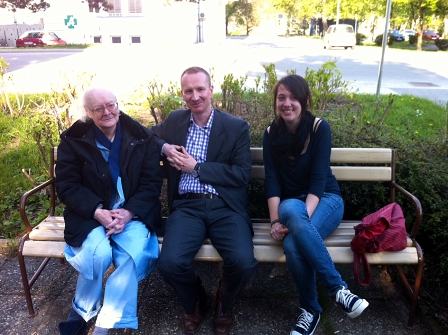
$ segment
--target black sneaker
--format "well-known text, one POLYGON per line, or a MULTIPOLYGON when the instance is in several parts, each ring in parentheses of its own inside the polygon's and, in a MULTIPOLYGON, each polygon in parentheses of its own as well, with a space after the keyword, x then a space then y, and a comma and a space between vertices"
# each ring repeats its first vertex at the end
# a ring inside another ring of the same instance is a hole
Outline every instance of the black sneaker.
POLYGON ((291 329, 290 335, 313 335, 318 323, 319 323, 320 319, 320 313, 316 315, 302 308, 301 307, 302 312, 299 316, 296 324, 292 330, 291 329))
POLYGON ((336 293, 336 303, 347 313, 349 317, 354 318, 360 315, 369 304, 367 301, 350 292, 347 288, 343 287, 336 293))

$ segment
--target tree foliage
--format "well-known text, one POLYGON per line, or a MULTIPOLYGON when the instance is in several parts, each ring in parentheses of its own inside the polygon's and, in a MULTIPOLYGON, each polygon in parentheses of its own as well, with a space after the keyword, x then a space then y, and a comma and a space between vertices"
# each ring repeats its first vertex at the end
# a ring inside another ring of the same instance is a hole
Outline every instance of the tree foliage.
POLYGON ((99 13, 100 10, 104 10, 106 11, 113 8, 113 6, 106 0, 102 1, 94 0, 88 0, 87 3, 88 3, 89 11, 99 13))
MULTIPOLYGON (((5 8, 14 12, 18 9, 28 9, 34 13, 40 11, 44 11, 50 7, 50 3, 43 0, 0 0, 0 8, 5 8)), ((87 0, 86 2, 89 8, 89 12, 97 12, 97 13, 101 10, 108 10, 114 7, 106 0, 87 0)), ((66 0, 64 1, 70 1, 66 0)))
POLYGON ((259 23, 259 17, 258 13, 255 9, 258 1, 252 0, 253 1, 245 0, 239 0, 237 1, 231 2, 226 5, 226 33, 228 33, 228 27, 229 23, 233 21, 239 26, 245 27, 247 36, 259 23))
POLYGON ((14 12, 18 9, 27 9, 32 11, 33 12, 43 11, 50 7, 50 4, 42 0, 7 0, 9 1, 4 0, 0 0, 0 8, 5 8, 9 10, 14 12))

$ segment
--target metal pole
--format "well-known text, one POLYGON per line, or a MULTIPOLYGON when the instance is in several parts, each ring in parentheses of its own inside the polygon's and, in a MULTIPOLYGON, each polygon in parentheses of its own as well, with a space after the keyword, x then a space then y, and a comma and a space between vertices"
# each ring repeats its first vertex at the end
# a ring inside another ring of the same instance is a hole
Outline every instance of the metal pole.
POLYGON ((340 24, 339 23, 340 15, 340 4, 341 0, 338 0, 337 3, 337 12, 336 25, 340 24))
POLYGON ((201 26, 200 9, 200 0, 198 0, 198 43, 201 43, 202 41, 202 31, 201 26))
POLYGON ((389 24, 390 19, 390 15, 392 0, 388 0, 387 3, 387 9, 386 16, 385 29, 383 34, 382 49, 381 61, 380 61, 378 77, 377 89, 376 96, 377 100, 379 100, 381 84, 383 63, 384 59, 385 49, 387 45, 388 37, 389 24))

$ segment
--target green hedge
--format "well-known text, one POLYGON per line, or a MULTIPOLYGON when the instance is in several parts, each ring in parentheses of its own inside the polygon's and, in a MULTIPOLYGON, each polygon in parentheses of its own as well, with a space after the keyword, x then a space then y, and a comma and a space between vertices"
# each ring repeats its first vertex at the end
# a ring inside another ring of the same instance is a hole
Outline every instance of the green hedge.
POLYGON ((435 40, 435 43, 439 50, 444 51, 448 50, 448 39, 438 39, 440 40, 435 40))

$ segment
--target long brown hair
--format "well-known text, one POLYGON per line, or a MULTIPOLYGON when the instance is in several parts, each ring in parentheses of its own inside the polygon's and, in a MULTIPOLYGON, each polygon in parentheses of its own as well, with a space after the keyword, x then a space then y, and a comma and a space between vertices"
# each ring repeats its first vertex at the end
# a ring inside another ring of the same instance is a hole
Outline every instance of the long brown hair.
POLYGON ((283 152, 283 153, 288 152, 290 156, 298 157, 304 148, 306 140, 311 133, 315 117, 309 109, 312 99, 308 83, 306 81, 303 77, 294 74, 283 77, 279 80, 274 87, 273 92, 274 99, 273 100, 274 113, 275 117, 273 124, 271 126, 271 138, 275 147, 278 147, 274 151, 278 150, 278 153, 283 152), (290 143, 288 143, 288 148, 285 147, 280 138, 283 133, 287 132, 284 121, 277 112, 277 100, 278 90, 280 85, 283 85, 288 91, 292 93, 301 105, 300 121, 298 126, 290 143))

